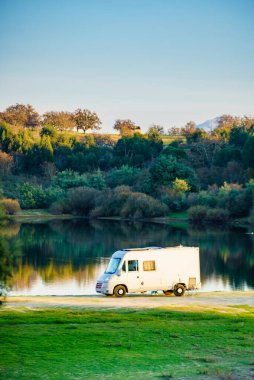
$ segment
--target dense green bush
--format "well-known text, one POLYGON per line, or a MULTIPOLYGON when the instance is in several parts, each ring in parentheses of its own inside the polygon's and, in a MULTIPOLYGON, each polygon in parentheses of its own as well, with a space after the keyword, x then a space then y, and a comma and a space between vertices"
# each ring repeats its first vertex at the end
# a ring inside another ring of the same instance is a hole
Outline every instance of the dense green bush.
POLYGON ((177 177, 178 178, 184 180, 189 184, 191 189, 195 191, 198 187, 198 182, 197 177, 193 169, 178 161, 177 161, 175 157, 170 156, 160 155, 154 162, 150 170, 153 183, 158 186, 162 186, 161 185, 170 187, 177 177))
POLYGON ((98 190, 92 188, 84 187, 77 187, 79 188, 74 188, 69 190, 65 201, 66 205, 65 207, 67 211, 68 211, 72 214, 86 216, 88 216, 90 212, 94 207, 96 198, 99 194, 98 190))
POLYGON ((131 193, 128 197, 119 214, 124 217, 128 217, 136 219, 140 218, 164 216, 168 213, 168 209, 166 205, 148 195, 141 193, 131 193))
POLYGON ((128 165, 124 165, 117 169, 113 169, 107 173, 106 178, 106 182, 109 187, 113 188, 119 186, 125 185, 130 186, 134 185, 138 178, 138 176, 140 172, 140 170, 132 167, 129 167, 128 165))
POLYGON ((57 173, 57 174, 53 179, 53 183, 63 189, 66 189, 74 187, 87 186, 88 184, 87 176, 85 174, 81 175, 79 173, 72 171, 74 170, 67 169, 67 170, 57 173))
POLYGON ((27 182, 22 185, 18 186, 18 198, 22 209, 26 209, 47 208, 55 201, 60 199, 64 196, 64 192, 61 188, 55 187, 44 188, 40 185, 34 185, 27 182))
POLYGON ((129 186, 120 186, 113 189, 114 190, 107 189, 101 192, 98 196, 96 200, 95 208, 91 211, 91 217, 108 216, 119 216, 122 208, 128 197, 131 193, 129 186))
POLYGON ((208 208, 204 206, 192 206, 188 211, 189 220, 193 223, 196 224, 226 224, 230 221, 229 213, 227 210, 220 208, 208 208))
POLYGON ((10 199, 6 198, 4 199, 0 199, 0 208, 3 208, 6 214, 9 215, 13 215, 20 211, 20 206, 18 200, 14 199, 10 199))
POLYGON ((202 224, 206 221, 205 220, 207 213, 207 208, 204 206, 194 206, 190 208, 189 207, 188 213, 188 217, 191 222, 197 224, 202 224))

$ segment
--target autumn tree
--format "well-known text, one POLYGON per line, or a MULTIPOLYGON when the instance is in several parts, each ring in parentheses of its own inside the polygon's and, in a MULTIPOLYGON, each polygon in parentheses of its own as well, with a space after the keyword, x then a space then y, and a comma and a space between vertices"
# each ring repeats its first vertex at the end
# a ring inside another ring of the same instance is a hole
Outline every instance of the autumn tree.
POLYGON ((35 127, 39 125, 40 121, 40 117, 38 113, 36 112, 32 106, 28 104, 29 105, 19 104, 18 103, 15 105, 9 106, 6 110, 0 113, 0 119, 12 125, 26 127, 35 127))
POLYGON ((96 130, 100 129, 101 121, 96 113, 86 109, 80 109, 80 108, 75 111, 74 116, 75 128, 76 126, 77 131, 81 129, 85 132, 90 129, 95 130, 96 130))
POLYGON ((129 119, 123 120, 117 119, 113 127, 115 130, 119 132, 122 136, 126 136, 134 134, 136 132, 140 132, 141 130, 142 129, 129 119))
POLYGON ((60 131, 69 130, 73 129, 75 126, 74 116, 72 113, 64 111, 59 112, 55 111, 52 111, 44 113, 43 118, 43 125, 49 125, 60 131))

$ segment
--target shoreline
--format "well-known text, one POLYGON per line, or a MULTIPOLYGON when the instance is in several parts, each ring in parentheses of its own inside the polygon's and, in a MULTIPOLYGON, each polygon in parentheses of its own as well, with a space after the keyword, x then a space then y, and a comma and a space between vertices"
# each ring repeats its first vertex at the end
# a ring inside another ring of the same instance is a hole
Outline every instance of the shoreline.
POLYGON ((2 306, 4 309, 25 307, 28 308, 70 308, 68 307, 87 309, 142 309, 165 308, 170 310, 201 311, 206 311, 210 310, 224 312, 233 312, 244 311, 252 309, 254 314, 254 291, 231 291, 227 292, 223 291, 218 291, 214 292, 195 292, 187 293, 184 297, 166 296, 162 294, 148 295, 138 294, 128 295, 122 298, 113 297, 107 297, 103 295, 66 296, 10 296, 2 297, 2 306))
MULTIPOLYGON (((126 218, 118 216, 114 216, 91 218, 88 216, 75 215, 69 214, 52 214, 46 211, 44 212, 40 210, 28 210, 26 214, 17 214, 8 216, 7 220, 18 222, 37 222, 51 220, 70 220, 74 219, 87 220, 110 220, 114 221, 143 222, 159 223, 166 224, 175 223, 183 225, 190 226, 191 224, 187 217, 178 216, 180 217, 173 216, 157 217, 135 219, 133 218, 126 218)), ((245 219, 242 220, 237 218, 233 220, 231 224, 223 225, 221 226, 234 227, 249 227, 253 226, 245 219)), ((208 226, 213 226, 213 224, 204 224, 199 227, 204 228, 208 226)))

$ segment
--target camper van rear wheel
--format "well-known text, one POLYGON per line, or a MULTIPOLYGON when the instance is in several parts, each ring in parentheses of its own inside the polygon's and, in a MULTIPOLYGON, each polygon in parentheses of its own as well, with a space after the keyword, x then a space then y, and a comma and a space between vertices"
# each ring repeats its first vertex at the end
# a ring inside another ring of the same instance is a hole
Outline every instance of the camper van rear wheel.
POLYGON ((174 291, 175 296, 183 296, 185 292, 185 288, 184 285, 180 284, 177 284, 176 286, 175 284, 174 291))
POLYGON ((123 285, 119 285, 115 287, 114 290, 114 295, 117 297, 121 297, 125 296, 126 292, 126 288, 123 285))

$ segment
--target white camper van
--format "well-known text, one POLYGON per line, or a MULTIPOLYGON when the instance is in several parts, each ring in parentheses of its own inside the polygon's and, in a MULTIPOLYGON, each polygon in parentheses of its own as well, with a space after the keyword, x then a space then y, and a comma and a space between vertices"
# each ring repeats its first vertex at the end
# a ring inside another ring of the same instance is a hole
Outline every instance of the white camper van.
POLYGON ((199 248, 195 247, 188 247, 179 246, 167 248, 151 247, 119 250, 114 253, 111 258, 106 270, 99 278, 96 284, 96 292, 108 295, 114 295, 118 297, 122 297, 127 293, 141 293, 149 291, 163 291, 166 296, 173 293, 177 296, 183 296, 186 290, 198 289, 201 287, 200 276, 199 248))

